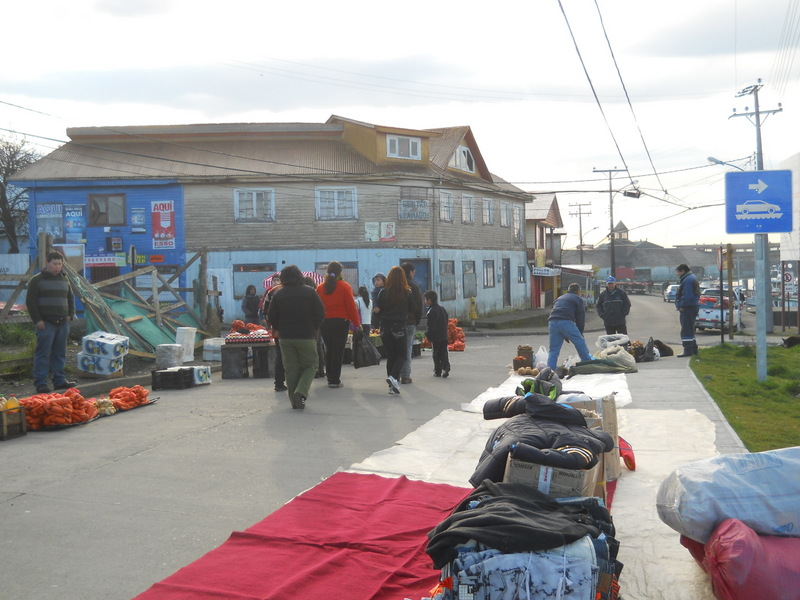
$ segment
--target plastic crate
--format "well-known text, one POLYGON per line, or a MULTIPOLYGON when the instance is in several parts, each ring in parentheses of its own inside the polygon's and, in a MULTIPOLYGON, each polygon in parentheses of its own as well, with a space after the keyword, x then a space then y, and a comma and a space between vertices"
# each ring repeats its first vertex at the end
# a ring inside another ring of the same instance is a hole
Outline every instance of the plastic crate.
POLYGON ((222 367, 221 377, 225 379, 249 378, 248 361, 247 355, 248 353, 248 346, 231 346, 226 344, 221 347, 222 367))
POLYGON ((253 374, 253 378, 270 378, 270 355, 273 349, 270 347, 252 347, 253 374))
POLYGON ((151 376, 152 380, 151 385, 151 390, 172 389, 186 389, 195 385, 194 376, 194 369, 190 368, 175 368, 166 370, 151 371, 151 376))
POLYGON ((25 413, 25 407, 20 407, 7 410, 0 410, 0 440, 6 440, 26 435, 27 431, 27 425, 25 413))

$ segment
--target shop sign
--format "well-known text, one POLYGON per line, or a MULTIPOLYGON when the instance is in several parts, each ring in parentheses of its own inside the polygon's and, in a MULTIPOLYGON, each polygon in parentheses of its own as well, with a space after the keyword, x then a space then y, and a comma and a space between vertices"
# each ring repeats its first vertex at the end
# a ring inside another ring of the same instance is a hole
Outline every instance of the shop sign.
POLYGON ((532 267, 532 275, 542 277, 553 277, 561 275, 561 269, 557 268, 537 267, 532 267))

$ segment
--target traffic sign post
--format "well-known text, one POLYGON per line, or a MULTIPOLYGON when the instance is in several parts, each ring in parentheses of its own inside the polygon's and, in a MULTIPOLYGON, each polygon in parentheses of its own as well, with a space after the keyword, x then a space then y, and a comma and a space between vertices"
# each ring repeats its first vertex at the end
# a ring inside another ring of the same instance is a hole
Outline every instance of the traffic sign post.
POLYGON ((768 233, 792 232, 792 186, 790 169, 770 171, 759 170, 726 173, 726 232, 732 234, 753 233, 755 254, 756 340, 757 381, 766 380, 766 333, 773 329, 772 316, 771 289, 768 276, 768 233))

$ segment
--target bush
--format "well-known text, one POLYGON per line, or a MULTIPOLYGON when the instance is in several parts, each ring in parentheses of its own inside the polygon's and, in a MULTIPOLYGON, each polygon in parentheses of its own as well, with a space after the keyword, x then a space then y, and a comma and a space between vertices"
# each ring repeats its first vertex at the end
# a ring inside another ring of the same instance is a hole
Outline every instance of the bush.
POLYGON ((7 346, 25 346, 35 344, 36 338, 35 326, 31 323, 12 323, 5 325, 0 325, 0 344, 7 346))

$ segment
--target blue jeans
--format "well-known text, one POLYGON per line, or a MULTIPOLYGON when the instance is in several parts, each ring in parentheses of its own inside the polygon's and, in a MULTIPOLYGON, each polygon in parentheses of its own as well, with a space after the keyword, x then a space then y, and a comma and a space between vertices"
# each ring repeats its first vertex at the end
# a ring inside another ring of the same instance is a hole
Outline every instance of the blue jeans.
POLYGON ((556 369, 558 361, 559 354, 565 339, 572 342, 580 357, 581 361, 591 360, 592 356, 582 335, 573 321, 560 319, 549 320, 549 353, 547 363, 552 369, 556 369))
POLYGON ((62 384, 67 380, 64 370, 66 362, 66 348, 70 326, 68 320, 64 324, 57 326, 45 321, 45 330, 36 330, 37 340, 34 358, 33 375, 35 387, 47 384, 48 374, 52 372, 54 385, 62 384))

